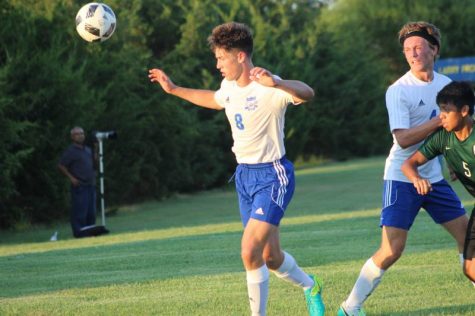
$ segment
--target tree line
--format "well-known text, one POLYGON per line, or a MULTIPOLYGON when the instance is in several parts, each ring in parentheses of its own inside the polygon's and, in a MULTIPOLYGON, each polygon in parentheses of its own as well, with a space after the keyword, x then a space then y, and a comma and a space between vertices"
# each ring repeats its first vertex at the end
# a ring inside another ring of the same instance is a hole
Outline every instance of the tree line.
POLYGON ((87 130, 117 130, 118 140, 105 140, 106 191, 108 204, 132 203, 147 199, 160 199, 176 192, 189 192, 222 186, 233 173, 235 161, 230 149, 233 143, 224 113, 198 108, 176 98, 168 96, 157 86, 149 83, 146 72, 152 67, 162 67, 178 85, 216 90, 221 80, 215 66, 215 60, 205 41, 214 26, 229 21, 239 21, 251 26, 255 39, 254 62, 285 78, 303 80, 315 89, 317 98, 303 106, 288 109, 286 123, 286 143, 289 158, 319 156, 331 159, 343 159, 382 154, 390 147, 391 137, 388 129, 384 97, 386 87, 407 69, 397 38, 397 31, 408 20, 426 20, 436 24, 442 31, 442 57, 472 55, 475 2, 467 0, 344 0, 328 1, 306 0, 287 1, 283 0, 156 0, 107 1, 117 16, 117 29, 111 39, 102 43, 86 43, 75 33, 75 14, 85 2, 70 0, 0 0, 0 228, 8 228, 20 223, 46 222, 67 216, 69 208, 68 183, 56 170, 60 154, 70 142, 69 131, 76 124, 87 130))

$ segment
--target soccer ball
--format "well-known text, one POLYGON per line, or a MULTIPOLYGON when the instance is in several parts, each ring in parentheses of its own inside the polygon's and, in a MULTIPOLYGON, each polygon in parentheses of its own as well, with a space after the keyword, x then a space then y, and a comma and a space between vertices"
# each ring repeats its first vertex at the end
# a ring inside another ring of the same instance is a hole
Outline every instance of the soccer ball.
POLYGON ((110 7, 105 4, 92 2, 85 5, 79 10, 76 16, 76 30, 83 39, 89 42, 104 41, 111 37, 115 30, 116 26, 116 18, 114 13, 110 7))

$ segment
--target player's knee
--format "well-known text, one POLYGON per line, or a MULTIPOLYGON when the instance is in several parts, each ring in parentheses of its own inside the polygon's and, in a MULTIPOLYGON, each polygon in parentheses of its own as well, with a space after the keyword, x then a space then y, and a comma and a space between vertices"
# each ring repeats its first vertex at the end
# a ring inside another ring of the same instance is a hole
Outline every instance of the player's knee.
POLYGON ((277 270, 280 266, 282 264, 283 258, 281 255, 264 254, 263 257, 263 259, 268 267, 272 270, 277 270))
POLYGON ((260 252, 256 249, 251 247, 243 247, 241 250, 241 256, 243 263, 247 264, 246 265, 256 261, 258 259, 256 258, 262 257, 262 253, 258 253, 260 252))
POLYGON ((388 261, 390 261, 392 263, 396 262, 402 255, 403 250, 401 249, 394 249, 394 250, 389 252, 387 257, 388 261))
POLYGON ((387 248, 382 250, 382 252, 385 264, 383 265, 391 265, 397 261, 402 255, 404 248, 405 247, 390 247, 392 248, 387 248))

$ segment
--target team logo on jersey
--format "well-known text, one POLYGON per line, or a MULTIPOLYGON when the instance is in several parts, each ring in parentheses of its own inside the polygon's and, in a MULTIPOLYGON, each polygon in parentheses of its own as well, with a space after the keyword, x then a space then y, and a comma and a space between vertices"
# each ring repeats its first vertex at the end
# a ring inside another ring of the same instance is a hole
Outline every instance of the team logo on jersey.
POLYGON ((419 106, 424 106, 425 104, 422 99, 421 99, 418 105, 419 106))
POLYGON ((228 95, 225 100, 225 103, 228 104, 230 103, 230 98, 228 95))
POLYGON ((256 109, 258 106, 257 97, 253 96, 246 98, 245 110, 252 111, 256 110, 256 109))

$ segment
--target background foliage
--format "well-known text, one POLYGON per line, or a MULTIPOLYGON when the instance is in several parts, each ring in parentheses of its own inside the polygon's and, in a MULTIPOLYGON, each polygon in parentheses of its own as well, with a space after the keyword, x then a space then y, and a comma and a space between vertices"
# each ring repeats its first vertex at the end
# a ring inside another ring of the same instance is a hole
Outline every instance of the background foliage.
POLYGON ((59 156, 69 142, 69 129, 76 124, 87 130, 118 130, 119 140, 105 142, 106 198, 108 204, 121 204, 165 197, 175 192, 188 192, 223 185, 232 174, 235 162, 230 149, 232 141, 224 113, 201 109, 164 94, 160 88, 148 82, 147 71, 150 67, 163 67, 177 84, 217 90, 220 80, 213 57, 206 44, 206 39, 214 25, 233 20, 249 24, 254 31, 255 41, 254 63, 268 68, 282 77, 303 80, 315 89, 317 97, 306 105, 288 110, 286 130, 287 151, 290 158, 318 156, 337 159, 386 153, 390 145, 384 101, 385 88, 407 70, 396 37, 398 29, 408 20, 428 20, 439 26, 443 34, 442 57, 473 55, 474 40, 470 34, 474 27, 475 2, 467 0, 382 0, 378 1, 352 0, 329 1, 303 0, 292 1, 238 0, 160 0, 107 1, 118 17, 118 28, 111 39, 101 44, 89 44, 80 39, 74 28, 75 13, 86 1, 60 0, 0 0, 0 228, 13 227, 19 223, 46 222, 67 216, 69 183, 58 172, 56 167, 59 156))

